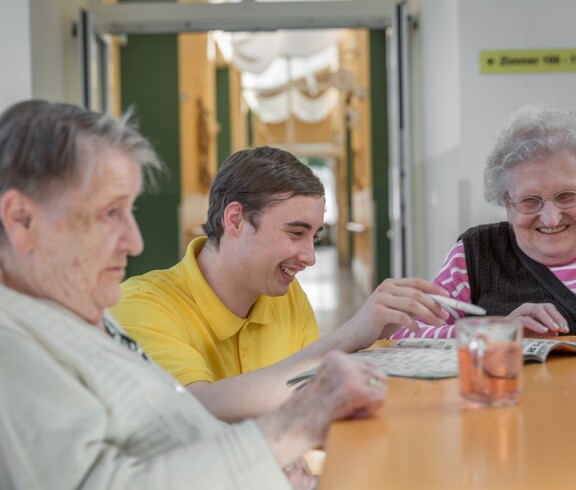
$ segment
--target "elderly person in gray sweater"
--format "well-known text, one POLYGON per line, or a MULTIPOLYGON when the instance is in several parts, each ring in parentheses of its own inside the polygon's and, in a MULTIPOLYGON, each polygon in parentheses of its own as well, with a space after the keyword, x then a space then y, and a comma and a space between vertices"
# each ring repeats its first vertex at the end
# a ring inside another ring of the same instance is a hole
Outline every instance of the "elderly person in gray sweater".
MULTIPOLYGON (((308 475, 299 476, 287 470, 308 449, 322 444, 332 420, 369 416, 381 407, 386 397, 386 379, 376 366, 333 351, 326 355, 315 376, 275 411, 230 426, 214 418, 187 390, 151 361, 106 311, 118 300, 128 256, 140 253, 144 245, 132 211, 146 175, 161 166, 149 142, 123 120, 92 112, 71 105, 28 100, 12 106, 0 116, 0 384, 0 489, 39 489, 115 488, 122 489, 214 489, 235 488, 254 489, 310 488, 315 484, 308 475)), ((414 302, 407 299, 397 308, 406 313, 414 302)))

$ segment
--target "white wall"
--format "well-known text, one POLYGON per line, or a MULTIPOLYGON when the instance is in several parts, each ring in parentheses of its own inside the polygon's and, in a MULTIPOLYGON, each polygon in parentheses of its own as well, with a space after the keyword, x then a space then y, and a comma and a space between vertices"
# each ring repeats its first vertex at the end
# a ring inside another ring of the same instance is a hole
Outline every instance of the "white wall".
POLYGON ((87 6, 87 0, 30 0, 30 13, 32 56, 32 90, 34 97, 77 104, 81 104, 79 55, 78 42, 73 31, 74 25, 78 17, 79 9, 87 6))
POLYGON ((0 112, 15 102, 30 97, 32 91, 29 10, 29 0, 2 0, 0 19, 0 112))
POLYGON ((80 78, 77 42, 73 34, 73 25, 78 13, 79 6, 86 6, 86 0, 1 0, 0 33, 0 112, 17 101, 33 97, 75 103, 80 103, 80 78))
POLYGON ((500 75, 480 75, 479 55, 481 50, 515 49, 576 48, 573 21, 576 17, 576 3, 569 0, 436 0, 420 0, 412 4, 419 23, 417 36, 422 54, 422 142, 422 161, 414 164, 425 167, 426 183, 423 209, 418 210, 426 216, 427 226, 415 240, 426 245, 421 252, 426 258, 414 262, 424 264, 417 274, 430 278, 436 274, 446 254, 462 231, 477 224, 505 219, 504 209, 487 204, 483 198, 483 172, 484 162, 495 141, 494 136, 507 116, 525 104, 576 106, 576 73, 547 73, 500 75))
POLYGON ((439 238, 446 235, 453 241, 457 232, 458 216, 455 204, 456 195, 454 191, 446 193, 446 189, 455 189, 457 185, 458 150, 461 137, 460 129, 459 90, 458 0, 422 0, 415 16, 417 23, 412 41, 420 54, 421 66, 419 72, 413 71, 414 75, 421 74, 418 85, 420 93, 414 95, 413 100, 419 101, 418 118, 414 118, 414 124, 421 127, 412 133, 421 135, 418 141, 420 148, 412 153, 420 158, 413 163, 418 169, 412 174, 419 175, 422 182, 417 191, 424 194, 419 200, 418 206, 414 206, 414 222, 419 223, 414 230, 414 274, 425 277, 432 277, 428 270, 429 263, 433 264, 434 271, 441 265, 437 257, 447 253, 445 243, 439 238))

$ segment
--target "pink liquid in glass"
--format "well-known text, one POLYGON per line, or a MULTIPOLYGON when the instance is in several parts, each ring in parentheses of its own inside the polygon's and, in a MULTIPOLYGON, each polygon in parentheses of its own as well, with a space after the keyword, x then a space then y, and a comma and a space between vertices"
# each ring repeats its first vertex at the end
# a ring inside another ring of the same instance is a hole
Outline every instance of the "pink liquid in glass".
POLYGON ((460 347, 458 351, 460 392, 465 399, 484 405, 507 405, 515 403, 521 391, 522 379, 522 367, 523 361, 520 346, 516 344, 505 343, 487 346, 481 353, 477 350, 470 350, 465 347, 460 347))

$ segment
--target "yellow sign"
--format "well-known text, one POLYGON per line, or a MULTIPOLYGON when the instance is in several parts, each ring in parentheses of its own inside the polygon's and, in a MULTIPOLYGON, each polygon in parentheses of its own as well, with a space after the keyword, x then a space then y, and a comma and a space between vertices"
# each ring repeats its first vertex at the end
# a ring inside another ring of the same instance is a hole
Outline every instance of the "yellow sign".
POLYGON ((493 51, 480 51, 480 73, 486 74, 540 73, 559 72, 576 72, 576 47, 575 49, 519 50, 493 51))

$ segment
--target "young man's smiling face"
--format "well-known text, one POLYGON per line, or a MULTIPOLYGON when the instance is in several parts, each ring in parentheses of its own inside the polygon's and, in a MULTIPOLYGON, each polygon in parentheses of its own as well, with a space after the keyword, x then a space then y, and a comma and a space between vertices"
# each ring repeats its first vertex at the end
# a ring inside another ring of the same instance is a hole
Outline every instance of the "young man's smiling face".
POLYGON ((256 229, 246 218, 242 218, 242 228, 235 243, 235 253, 240 275, 243 279, 246 290, 257 298, 259 295, 279 296, 287 293, 290 284, 297 273, 314 264, 316 260, 314 246, 316 240, 323 227, 325 201, 324 197, 295 196, 270 205, 258 215, 256 229))

